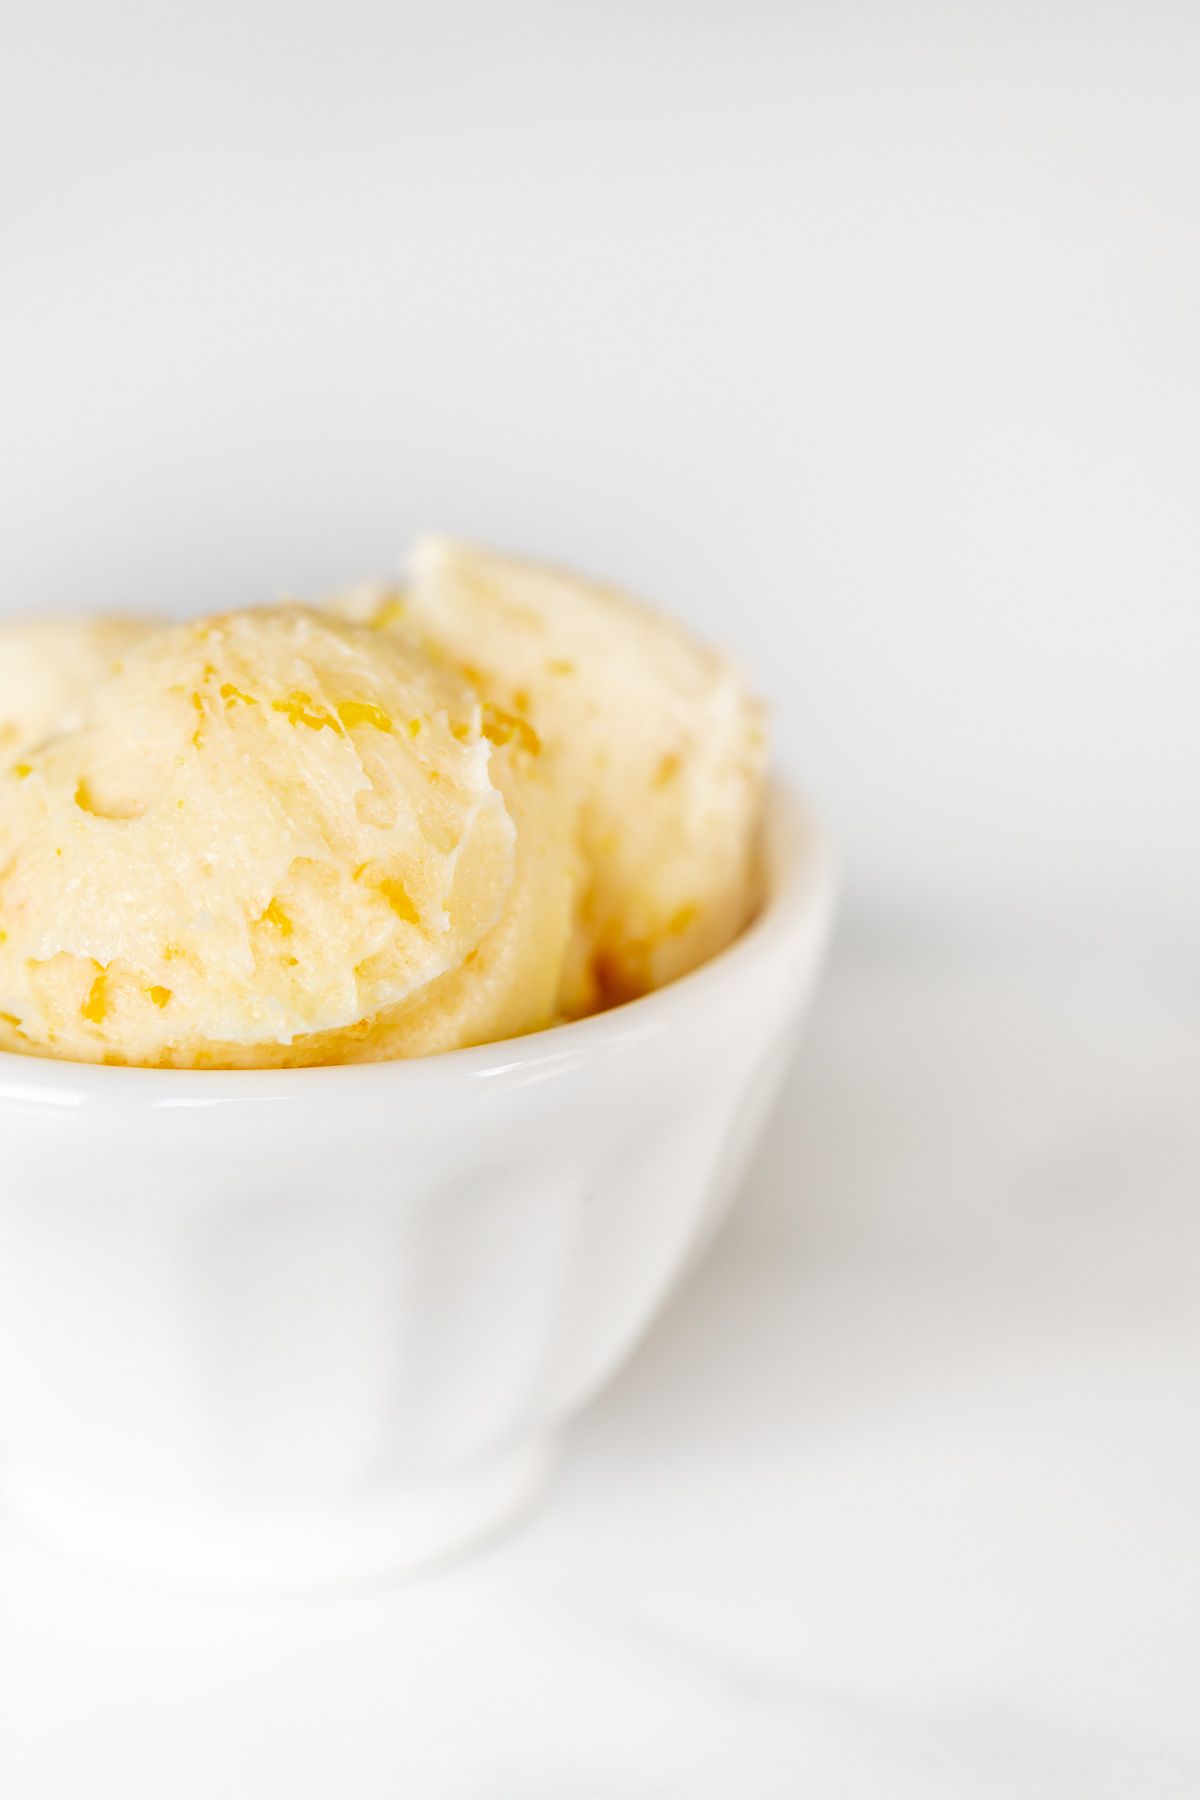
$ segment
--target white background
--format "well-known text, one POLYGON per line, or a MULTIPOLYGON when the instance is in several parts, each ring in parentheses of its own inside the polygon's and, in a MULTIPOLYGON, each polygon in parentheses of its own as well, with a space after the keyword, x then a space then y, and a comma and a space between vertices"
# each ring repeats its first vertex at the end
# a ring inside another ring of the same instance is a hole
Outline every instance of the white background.
POLYGON ((0 60, 0 344, 3 348, 0 607, 216 608, 394 566, 413 529, 432 525, 573 560, 664 603, 740 652, 777 708, 776 739, 835 821, 857 894, 902 906, 1122 908, 1132 899, 1180 922, 1200 894, 1200 709, 1195 705, 1200 261, 1200 13, 1186 4, 595 4, 55 4, 5 2, 0 60))
POLYGON ((0 1783, 6 1799, 395 1800, 1193 1800, 1200 1791, 1200 1442, 1196 1433, 1200 1306, 1200 900, 1197 457, 1200 404, 1200 9, 1172 4, 799 4, 26 6, 0 2, 0 607, 218 608, 390 568, 425 524, 553 555, 625 582, 739 651, 775 707, 778 752, 819 798, 846 858, 846 921, 797 1078, 731 1232, 626 1375, 579 1429, 557 1497, 527 1534, 434 1582, 309 1607, 185 1607, 64 1572, 0 1532, 0 1783))

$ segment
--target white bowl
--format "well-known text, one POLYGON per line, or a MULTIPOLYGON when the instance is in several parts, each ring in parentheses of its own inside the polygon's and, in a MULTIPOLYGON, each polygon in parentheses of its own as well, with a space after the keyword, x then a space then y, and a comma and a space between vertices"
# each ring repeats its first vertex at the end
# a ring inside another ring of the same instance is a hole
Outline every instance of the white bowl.
POLYGON ((173 1585, 270 1588, 338 1581, 416 1567, 467 1546, 517 1515, 542 1486, 557 1430, 613 1375, 724 1215, 777 1093, 827 942, 833 885, 829 856, 815 823, 795 800, 775 794, 768 832, 768 898, 759 918, 731 948, 671 987, 597 1017, 514 1041, 409 1062, 282 1071, 155 1071, 81 1065, 0 1054, 0 1497, 37 1535, 97 1564, 173 1585))

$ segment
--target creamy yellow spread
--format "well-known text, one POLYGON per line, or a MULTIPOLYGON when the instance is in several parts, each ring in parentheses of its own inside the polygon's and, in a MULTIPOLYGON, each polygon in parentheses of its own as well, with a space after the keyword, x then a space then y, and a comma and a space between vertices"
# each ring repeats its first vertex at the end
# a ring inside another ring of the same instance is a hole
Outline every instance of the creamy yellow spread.
POLYGON ((313 607, 271 606, 174 626, 101 622, 0 628, 0 1049, 80 1060, 181 1067, 282 1065, 407 1057, 515 1036, 649 990, 699 964, 738 934, 754 907, 765 741, 760 710, 729 663, 623 597, 550 570, 432 540, 419 544, 402 587, 358 589, 313 607))

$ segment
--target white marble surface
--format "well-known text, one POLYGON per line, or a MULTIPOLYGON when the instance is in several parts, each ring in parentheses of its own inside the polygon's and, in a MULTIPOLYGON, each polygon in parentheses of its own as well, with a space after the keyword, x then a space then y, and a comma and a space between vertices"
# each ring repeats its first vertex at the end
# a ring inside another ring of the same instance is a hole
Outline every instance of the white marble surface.
POLYGON ((1178 946, 1116 971, 1070 938, 1009 956, 866 937, 846 933, 793 1086, 736 1220, 623 1379, 579 1428, 551 1503, 522 1533, 474 1561, 418 1584, 313 1603, 188 1604, 122 1591, 57 1567, 9 1536, 0 1537, 0 1788, 6 1800, 174 1799, 673 1800, 942 1796, 1161 1800, 1200 1793, 1200 964, 1178 946))

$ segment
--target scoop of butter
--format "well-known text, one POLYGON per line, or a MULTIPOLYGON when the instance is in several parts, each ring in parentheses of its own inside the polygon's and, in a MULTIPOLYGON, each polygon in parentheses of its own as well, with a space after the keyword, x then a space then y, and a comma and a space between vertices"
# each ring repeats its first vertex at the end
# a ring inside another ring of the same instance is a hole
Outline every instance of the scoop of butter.
POLYGON ((323 1062, 440 1048, 548 1023, 568 942, 570 839, 557 825, 557 800, 533 754, 489 713, 469 681, 404 641, 294 607, 230 615, 147 632, 93 688, 75 727, 22 752, 0 775, 0 1045, 74 1059, 185 1066, 323 1062), (544 886, 539 843, 559 846, 544 886), (460 988, 473 964, 483 965, 469 1000, 460 988), (520 853, 516 820, 535 822, 520 853))
POLYGON ((146 624, 118 619, 45 620, 0 623, 0 758, 78 721, 79 712, 92 688, 110 673, 128 649, 150 629, 146 624))
POLYGON ((356 589, 315 610, 283 605, 173 627, 105 621, 0 628, 0 1048, 66 1058, 168 1066, 263 1066, 407 1057, 503 1039, 643 993, 701 963, 735 937, 756 907, 765 738, 759 709, 730 663, 616 593, 552 570, 430 539, 418 546, 404 590, 356 589))
POLYGON ((643 993, 697 966, 734 939, 758 902, 758 840, 764 780, 765 734, 761 710, 733 665, 667 621, 610 590, 552 569, 428 537, 417 544, 404 588, 391 592, 361 588, 333 603, 343 615, 372 623, 397 636, 417 632, 435 654, 535 732, 562 786, 576 800, 584 874, 560 1005, 570 1017, 643 993))
MULTIPOLYGON (((561 786, 553 780, 535 748, 515 740, 503 743, 493 754, 492 771, 516 830, 513 878, 498 922, 466 957, 413 1000, 383 1014, 360 1040, 346 1045, 342 1060, 385 1060, 498 1041, 550 1025, 557 1019, 566 962, 571 947, 579 869, 574 832, 575 810, 561 786)), ((485 715, 485 730, 493 727, 485 715)))

